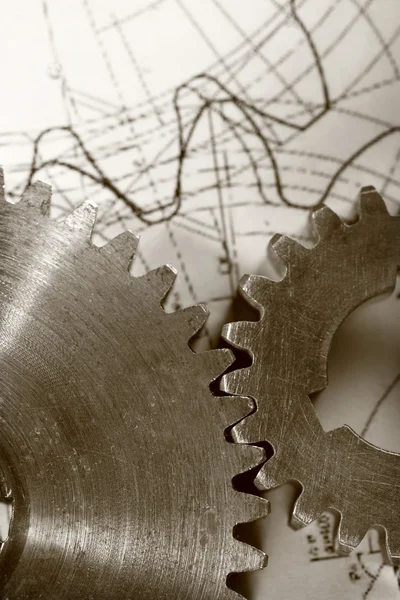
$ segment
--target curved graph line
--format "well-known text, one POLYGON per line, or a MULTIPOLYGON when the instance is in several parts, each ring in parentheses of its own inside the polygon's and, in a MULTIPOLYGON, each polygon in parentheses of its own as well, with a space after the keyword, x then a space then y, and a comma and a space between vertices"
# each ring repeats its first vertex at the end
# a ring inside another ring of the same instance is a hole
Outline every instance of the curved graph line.
MULTIPOLYGON (((48 166, 59 166, 76 172, 108 190, 126 205, 140 221, 147 225, 168 221, 180 211, 183 196, 182 181, 185 165, 191 153, 191 144, 202 117, 212 110, 222 119, 227 129, 239 144, 247 157, 254 176, 256 188, 264 203, 269 202, 264 190, 257 162, 253 157, 244 135, 239 131, 243 124, 236 122, 225 114, 223 108, 231 106, 238 110, 244 123, 249 125, 248 133, 260 141, 266 157, 272 168, 275 189, 279 199, 285 206, 307 210, 320 207, 325 201, 343 172, 368 150, 386 138, 400 131, 400 126, 390 127, 374 137, 358 149, 343 162, 332 176, 328 184, 316 202, 310 206, 305 206, 295 201, 287 196, 273 145, 256 121, 256 117, 261 117, 267 123, 278 125, 298 133, 307 131, 330 111, 339 100, 331 101, 327 80, 319 53, 310 33, 298 14, 295 0, 290 0, 290 7, 293 18, 302 32, 312 55, 320 81, 323 98, 323 103, 319 111, 304 124, 299 124, 289 119, 280 118, 241 98, 214 76, 204 73, 197 75, 176 88, 172 99, 172 103, 177 129, 178 152, 175 158, 177 165, 172 194, 169 201, 150 209, 143 209, 105 173, 74 128, 70 126, 51 128, 42 131, 34 141, 33 154, 27 185, 29 185, 37 171, 48 166), (38 157, 40 144, 47 135, 57 130, 64 131, 73 137, 94 172, 67 161, 56 158, 39 162, 38 157), (196 94, 199 104, 189 122, 185 124, 182 112, 181 95, 185 101, 187 92, 196 94), (214 94, 207 94, 196 86, 201 83, 214 85, 214 94), (156 219, 153 215, 162 212, 161 216, 156 219)), ((152 165, 147 165, 141 173, 151 170, 152 165)), ((278 140, 273 143, 278 147, 283 143, 278 140)))

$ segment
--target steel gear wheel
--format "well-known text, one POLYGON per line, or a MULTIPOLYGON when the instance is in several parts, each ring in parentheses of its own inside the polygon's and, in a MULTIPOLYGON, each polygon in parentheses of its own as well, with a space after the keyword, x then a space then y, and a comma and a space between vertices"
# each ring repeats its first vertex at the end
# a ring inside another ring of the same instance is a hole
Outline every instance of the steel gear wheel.
POLYGON ((365 187, 360 193, 360 219, 348 227, 327 206, 317 210, 313 215, 320 241, 310 250, 287 237, 275 236, 271 242, 274 251, 286 264, 286 274, 279 283, 260 276, 247 276, 240 282, 241 292, 260 312, 260 320, 256 322, 238 322, 225 325, 223 336, 232 346, 246 350, 252 357, 251 367, 225 374, 222 380, 222 389, 229 394, 245 394, 256 400, 257 410, 234 427, 232 434, 235 441, 241 443, 270 442, 275 453, 259 471, 255 484, 262 490, 271 489, 289 480, 301 483, 302 491, 293 508, 292 523, 296 528, 305 525, 316 519, 324 509, 335 508, 341 515, 338 537, 339 547, 343 553, 348 553, 359 544, 369 527, 378 525, 386 531, 387 554, 397 563, 400 558, 400 530, 398 522, 398 509, 400 505, 400 455, 384 451, 368 443, 347 426, 324 432, 308 395, 324 388, 327 383, 327 358, 333 335, 346 316, 363 302, 379 294, 393 290, 400 261, 400 218, 389 215, 382 199, 373 187, 365 187))
POLYGON ((261 568, 265 562, 263 553, 233 538, 232 528, 237 523, 265 516, 266 506, 257 498, 234 491, 231 480, 238 472, 249 469, 261 459, 258 451, 245 448, 243 452, 224 439, 224 429, 251 411, 250 400, 212 396, 208 386, 232 361, 229 351, 192 352, 187 342, 206 320, 206 310, 200 306, 166 314, 160 303, 172 284, 176 273, 167 265, 135 279, 127 272, 138 238, 126 232, 99 249, 90 243, 96 208, 86 202, 61 223, 49 220, 50 186, 36 182, 17 204, 10 204, 0 197, 0 345, 1 349, 0 442, 0 490, 3 498, 13 498, 14 512, 9 535, 0 552, 0 596, 9 600, 60 599, 208 600, 237 598, 237 594, 225 586, 227 573, 261 568))

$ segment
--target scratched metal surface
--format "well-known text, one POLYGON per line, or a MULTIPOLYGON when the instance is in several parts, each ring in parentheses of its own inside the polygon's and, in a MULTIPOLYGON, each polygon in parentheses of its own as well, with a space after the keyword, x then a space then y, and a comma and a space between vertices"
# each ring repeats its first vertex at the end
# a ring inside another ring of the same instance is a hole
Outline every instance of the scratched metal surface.
POLYGON ((372 187, 365 187, 360 194, 359 220, 354 224, 347 226, 326 206, 313 214, 319 240, 313 248, 307 248, 287 237, 278 235, 272 241, 272 249, 286 267, 286 274, 279 283, 260 276, 245 276, 241 284, 242 294, 260 311, 260 320, 256 322, 237 322, 224 326, 224 338, 234 346, 251 353, 252 363, 250 367, 225 374, 222 380, 222 390, 231 394, 247 394, 256 400, 257 410, 233 428, 233 438, 242 443, 269 441, 275 453, 263 466, 255 479, 259 490, 268 490, 289 481, 297 481, 303 488, 293 507, 291 522, 297 528, 315 521, 325 509, 335 509, 341 516, 337 541, 341 552, 348 554, 359 545, 369 528, 379 525, 386 534, 386 553, 397 564, 400 559, 400 530, 398 522, 398 507, 400 503, 400 455, 386 451, 368 442, 346 425, 325 432, 308 396, 327 386, 327 358, 335 332, 347 316, 362 303, 381 294, 393 291, 400 262, 400 218, 390 216, 380 195, 372 187))
POLYGON ((13 501, 14 512, 9 535, 0 552, 0 596, 9 600, 62 599, 232 599, 238 596, 226 586, 227 573, 261 567, 265 557, 253 548, 233 538, 233 525, 266 514, 266 502, 234 491, 230 478, 260 461, 263 452, 226 442, 223 430, 251 410, 251 401, 213 397, 208 384, 232 362, 229 350, 195 354, 187 343, 204 322, 207 311, 199 306, 167 314, 160 305, 176 274, 167 266, 135 279, 127 271, 138 240, 128 232, 100 249, 91 246, 90 237, 95 215, 94 207, 88 202, 60 224, 49 220, 49 187, 39 183, 30 188, 20 203, 12 205, 0 197, 0 344, 1 352, 0 393, 0 495, 13 501))

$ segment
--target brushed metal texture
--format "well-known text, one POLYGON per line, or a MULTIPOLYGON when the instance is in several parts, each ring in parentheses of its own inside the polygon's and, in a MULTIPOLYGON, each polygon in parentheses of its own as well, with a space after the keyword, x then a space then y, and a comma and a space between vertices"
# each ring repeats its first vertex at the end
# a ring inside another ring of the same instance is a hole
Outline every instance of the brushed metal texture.
POLYGON ((232 346, 246 350, 253 359, 250 367, 225 374, 222 380, 222 389, 229 394, 246 394, 256 400, 257 410, 234 427, 232 434, 236 442, 249 443, 268 441, 275 452, 258 473, 255 484, 262 490, 270 489, 288 481, 300 482, 302 489, 293 509, 292 523, 296 528, 305 525, 316 519, 324 509, 335 508, 341 515, 338 538, 339 549, 346 554, 356 547, 371 526, 379 526, 385 534, 387 555, 395 562, 400 561, 400 531, 398 515, 400 504, 400 455, 385 451, 368 443, 347 426, 324 432, 308 395, 324 388, 327 383, 327 358, 333 335, 346 316, 362 303, 376 296, 393 290, 400 261, 400 217, 389 216, 384 202, 373 187, 365 187, 360 194, 359 220, 353 225, 345 225, 336 214, 326 207, 316 211, 313 216, 320 242, 308 249, 286 237, 276 236, 271 242, 273 250, 286 266, 286 275, 277 283, 260 276, 247 276, 240 282, 241 293, 261 313, 259 322, 236 322, 225 326, 223 336, 232 346))
POLYGON ((50 187, 39 182, 27 190, 19 203, 10 204, 0 197, 0 497, 13 499, 13 515, 9 535, 0 552, 0 596, 9 600, 44 599, 225 600, 239 597, 226 586, 227 573, 261 568, 266 563, 263 553, 233 538, 233 525, 266 515, 266 501, 233 490, 231 478, 263 460, 260 449, 242 448, 226 441, 223 430, 253 409, 251 400, 212 396, 208 385, 233 362, 229 350, 195 354, 187 342, 201 328, 208 314, 201 305, 169 314, 160 305, 176 275, 167 265, 135 279, 127 272, 138 239, 127 231, 99 249, 90 243, 96 207, 86 202, 61 223, 49 220, 50 187))

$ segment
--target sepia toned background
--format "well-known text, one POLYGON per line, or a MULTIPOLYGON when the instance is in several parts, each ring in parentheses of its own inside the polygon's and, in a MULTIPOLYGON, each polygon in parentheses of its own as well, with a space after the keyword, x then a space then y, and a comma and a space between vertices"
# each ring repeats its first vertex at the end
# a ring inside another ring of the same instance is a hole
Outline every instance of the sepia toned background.
MULTIPOLYGON (((400 4, 398 0, 134 0, 92 0, 46 1, 6 0, 3 4, 0 32, 2 79, 0 122, 0 162, 5 168, 7 197, 15 202, 31 180, 41 179, 53 185, 53 218, 61 217, 89 197, 99 205, 95 242, 101 244, 127 228, 142 236, 132 273, 140 274, 166 262, 174 265, 180 273, 167 302, 167 311, 201 302, 207 305, 211 314, 198 345, 199 349, 217 345, 222 324, 233 317, 232 302, 243 273, 271 274, 265 251, 274 232, 285 233, 308 245, 317 241, 309 220, 312 209, 326 203, 345 219, 355 219, 355 198, 362 185, 374 185, 382 193, 392 214, 398 213, 400 196, 400 4)), ((295 491, 289 485, 268 494, 273 512, 258 528, 259 543, 269 555, 269 565, 263 572, 248 576, 249 599, 400 599, 396 570, 383 564, 377 532, 371 531, 351 557, 339 558, 333 544, 335 516, 327 514, 306 529, 294 532, 286 525, 295 491)), ((371 442, 399 452, 399 302, 397 294, 357 310, 336 336, 329 363, 330 384, 314 403, 326 430, 347 423, 371 442)))

